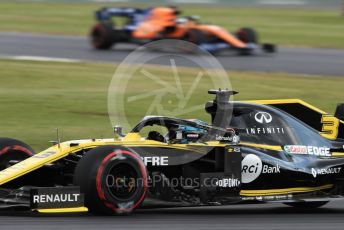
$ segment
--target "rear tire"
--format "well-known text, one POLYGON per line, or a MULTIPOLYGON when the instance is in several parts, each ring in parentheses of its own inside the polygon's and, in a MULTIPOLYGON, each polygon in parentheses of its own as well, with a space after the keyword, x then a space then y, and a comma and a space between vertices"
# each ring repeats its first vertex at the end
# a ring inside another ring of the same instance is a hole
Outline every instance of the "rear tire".
POLYGON ((315 209, 325 205, 330 201, 315 201, 313 202, 299 202, 283 203, 285 204, 292 207, 302 209, 315 209))
POLYGON ((9 138, 0 138, 0 170, 2 170, 10 166, 10 161, 21 161, 34 155, 34 150, 28 145, 18 140, 9 138))
POLYGON ((74 184, 80 187, 81 192, 85 194, 85 205, 92 213, 113 215, 114 214, 124 214, 132 212, 137 206, 141 204, 145 197, 148 185, 146 168, 142 160, 137 154, 130 150, 122 147, 114 146, 101 146, 89 151, 79 162, 74 173, 74 184))
POLYGON ((92 43, 93 48, 97 49, 101 49, 106 50, 104 49, 109 49, 112 47, 116 40, 116 35, 114 30, 113 29, 113 25, 110 23, 97 23, 92 29, 90 33, 91 45, 92 43))

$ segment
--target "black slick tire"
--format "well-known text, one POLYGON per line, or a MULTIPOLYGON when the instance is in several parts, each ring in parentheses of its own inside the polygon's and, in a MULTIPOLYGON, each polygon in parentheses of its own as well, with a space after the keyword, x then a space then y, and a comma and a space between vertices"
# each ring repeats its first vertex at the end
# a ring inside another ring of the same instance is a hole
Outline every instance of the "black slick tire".
POLYGON ((126 214, 131 212, 142 203, 147 192, 148 183, 146 167, 140 157, 134 152, 129 149, 117 146, 102 146, 91 150, 79 161, 74 173, 74 185, 80 186, 80 190, 85 196, 85 205, 91 213, 108 215, 121 214, 126 214))

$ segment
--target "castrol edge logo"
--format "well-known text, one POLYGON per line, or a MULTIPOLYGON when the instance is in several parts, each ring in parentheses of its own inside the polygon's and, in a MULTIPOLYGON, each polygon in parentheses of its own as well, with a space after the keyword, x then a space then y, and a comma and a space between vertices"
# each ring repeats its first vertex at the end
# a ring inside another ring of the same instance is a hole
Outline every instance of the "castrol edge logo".
POLYGON ((332 155, 330 151, 330 148, 326 147, 309 146, 297 145, 288 145, 284 146, 284 151, 290 154, 310 155, 319 156, 324 156, 329 157, 332 155))

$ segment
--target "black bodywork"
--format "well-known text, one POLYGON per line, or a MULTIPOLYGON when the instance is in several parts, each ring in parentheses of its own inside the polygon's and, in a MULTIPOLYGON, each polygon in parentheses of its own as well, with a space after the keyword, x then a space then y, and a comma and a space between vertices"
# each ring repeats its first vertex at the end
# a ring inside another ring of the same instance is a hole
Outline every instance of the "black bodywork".
MULTIPOLYGON (((202 182, 205 178, 214 177, 220 180, 227 178, 231 179, 240 178, 240 182, 235 186, 230 186, 226 188, 219 186, 202 186, 198 188, 188 189, 180 188, 181 192, 191 196, 193 202, 199 198, 198 205, 262 202, 272 201, 296 203, 303 202, 317 202, 343 198, 344 161, 343 154, 344 134, 343 129, 344 123, 336 118, 326 114, 322 114, 315 110, 299 103, 284 103, 263 104, 248 102, 229 102, 229 96, 237 92, 223 91, 209 91, 217 96, 215 100, 207 103, 205 109, 212 117, 213 126, 225 128, 229 127, 234 128, 239 135, 241 143, 237 145, 229 144, 225 146, 212 147, 204 156, 176 168, 161 168, 161 172, 171 177, 179 176, 197 178, 202 182), (325 138, 322 134, 329 134, 331 130, 337 133, 335 138, 325 138), (248 168, 258 162, 261 165, 250 172, 248 168), (338 127, 335 122, 326 122, 325 117, 329 117, 338 122, 338 127), (257 168, 258 172, 254 172, 257 168)), ((340 105, 336 115, 340 119, 340 105)))

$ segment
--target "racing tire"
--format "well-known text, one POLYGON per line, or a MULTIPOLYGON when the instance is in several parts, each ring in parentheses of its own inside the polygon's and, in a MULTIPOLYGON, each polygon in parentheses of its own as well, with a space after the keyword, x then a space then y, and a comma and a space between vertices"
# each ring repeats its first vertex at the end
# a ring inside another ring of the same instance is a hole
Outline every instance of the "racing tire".
POLYGON ((236 33, 238 39, 245 43, 253 43, 258 44, 258 36, 255 30, 251 28, 240 28, 236 33))
POLYGON ((206 42, 206 36, 202 31, 195 29, 190 29, 185 33, 184 40, 191 42, 197 45, 199 45, 205 42, 206 42))
POLYGON ((111 23, 103 23, 103 22, 95 25, 91 30, 90 35, 91 43, 93 47, 93 48, 98 49, 104 50, 109 49, 112 47, 116 40, 116 33, 111 23))
POLYGON ((147 192, 148 177, 146 168, 140 157, 134 152, 126 148, 115 146, 102 146, 91 150, 79 161, 74 173, 74 185, 79 186, 81 192, 85 197, 85 205, 91 213, 98 214, 114 215, 117 214, 127 214, 131 212, 143 202, 147 192))
POLYGON ((315 201, 311 202, 297 202, 283 203, 294 208, 303 209, 315 209, 325 205, 330 201, 315 201))
POLYGON ((0 170, 2 170, 10 166, 10 162, 13 161, 21 161, 34 155, 34 150, 28 145, 18 140, 9 138, 0 138, 0 170))

